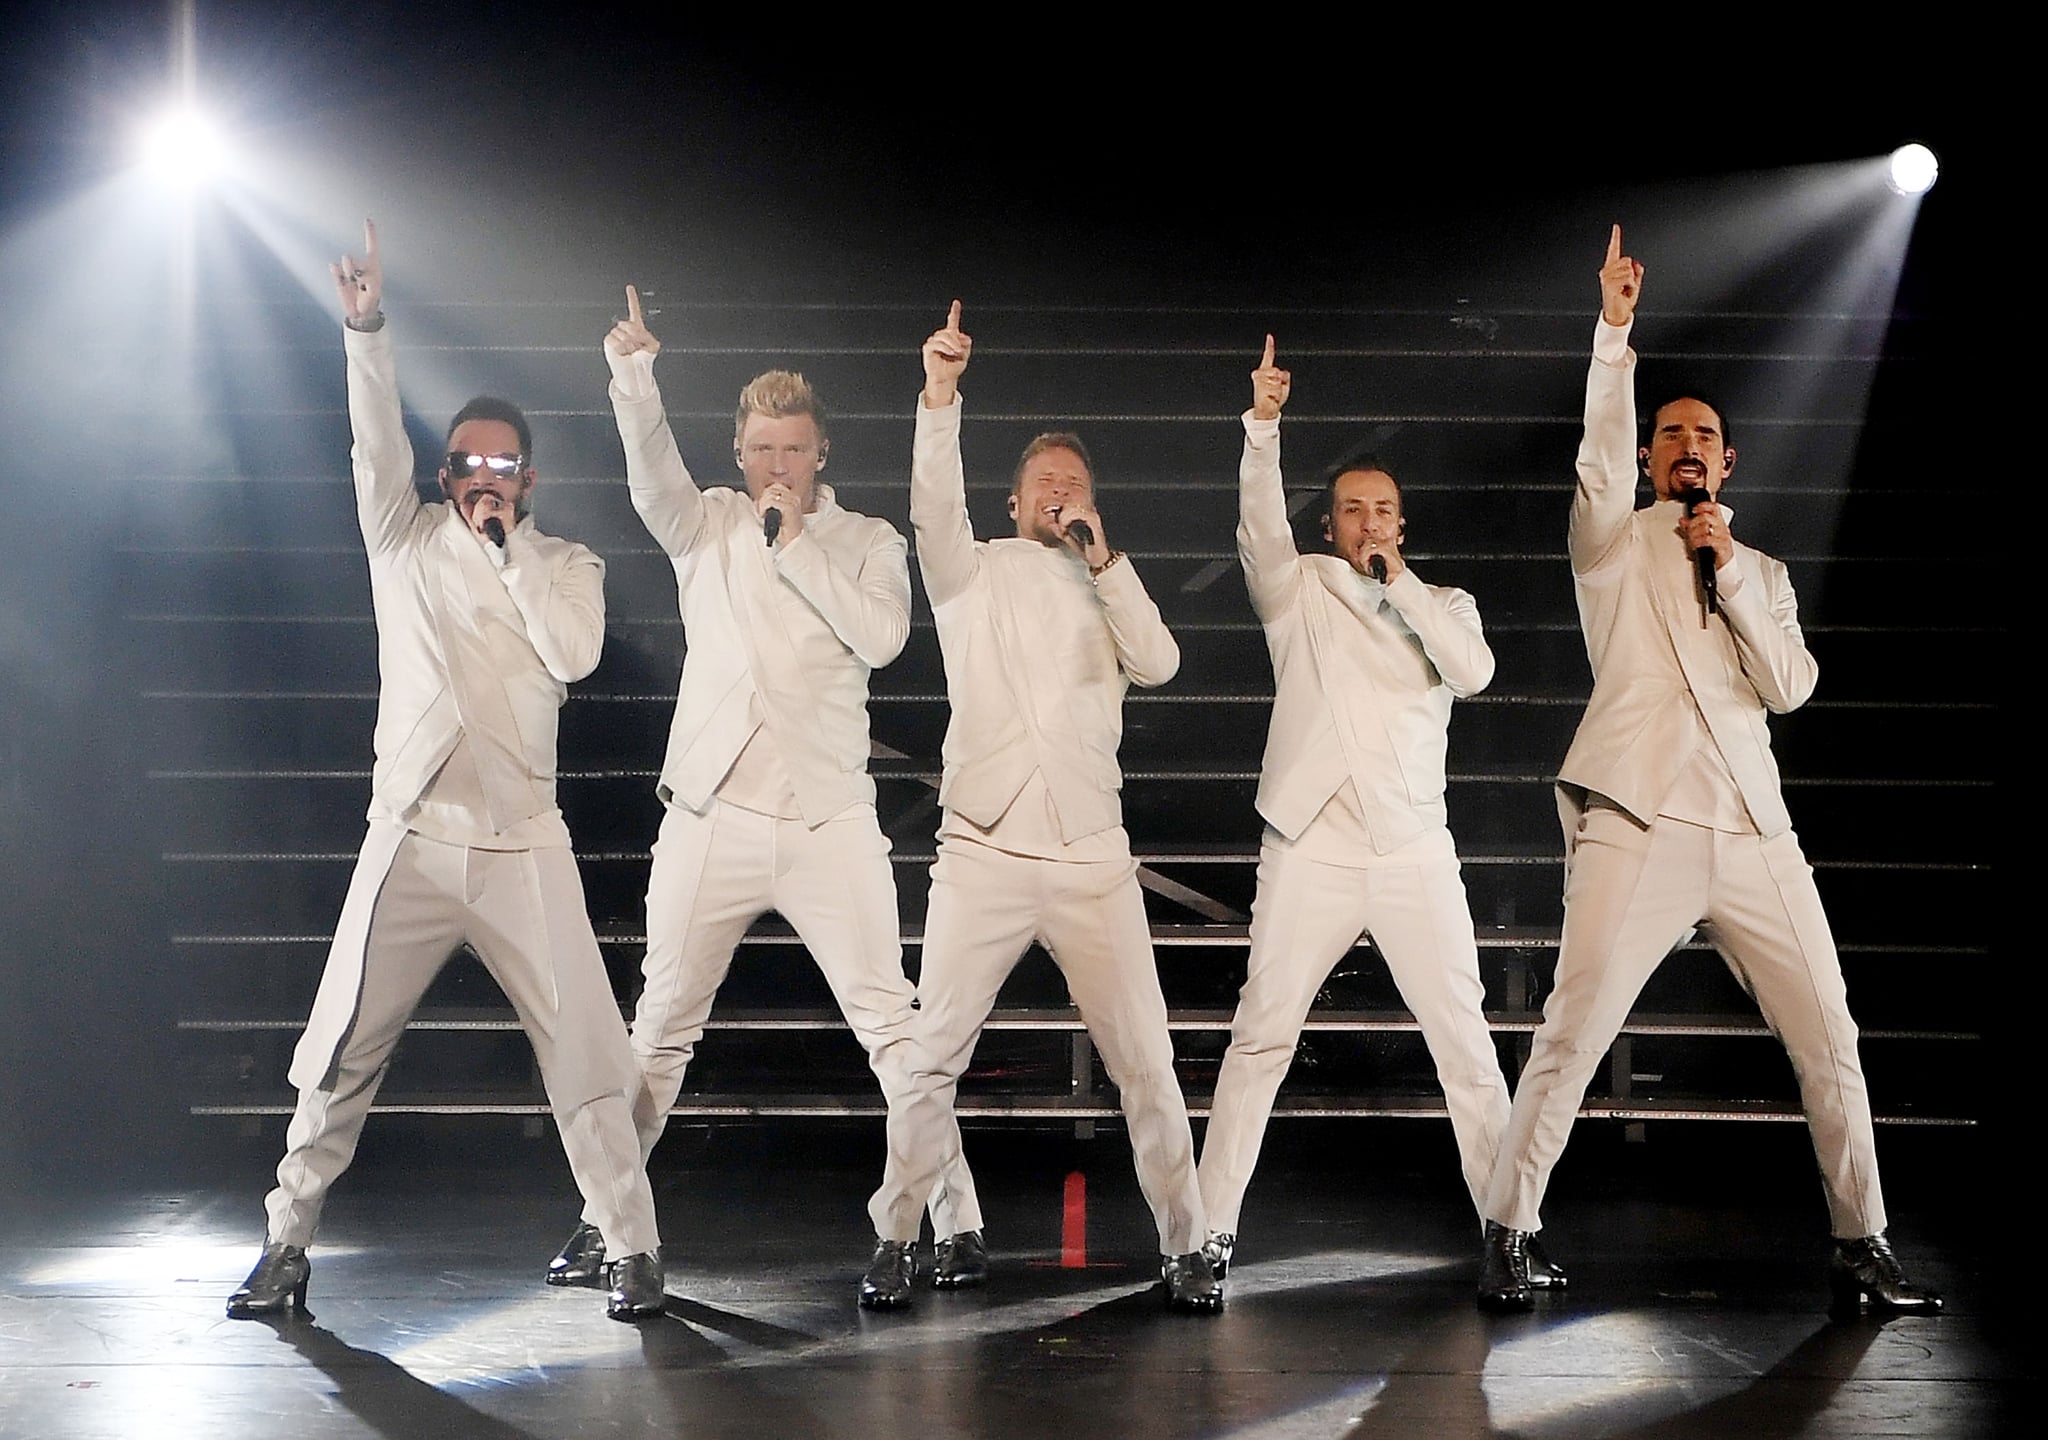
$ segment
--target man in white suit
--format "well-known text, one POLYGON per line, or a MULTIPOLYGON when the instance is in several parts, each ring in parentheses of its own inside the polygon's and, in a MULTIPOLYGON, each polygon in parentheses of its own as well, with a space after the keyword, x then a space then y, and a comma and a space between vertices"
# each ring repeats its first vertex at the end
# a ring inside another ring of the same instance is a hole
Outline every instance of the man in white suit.
POLYGON ((555 785, 557 717, 569 685, 596 667, 604 636, 603 563, 588 549, 540 532, 525 511, 535 475, 525 418, 505 402, 479 398, 459 413, 448 434, 440 504, 420 504, 381 301, 381 267, 374 228, 366 226, 365 255, 332 267, 344 315, 354 479, 379 637, 380 689, 370 823, 291 1076, 300 1093, 268 1208, 267 1243, 258 1264, 227 1306, 236 1319, 303 1306, 311 1267, 306 1257, 329 1189, 346 1167, 406 1022, 451 952, 467 944, 508 994, 532 1043, 565 1150, 589 1212, 610 1246, 608 1314, 626 1320, 659 1312, 664 1297, 654 1207, 633 1128, 629 1097, 636 1078, 626 1034, 591 927, 555 785))
POLYGON ((1179 650, 1127 558, 1107 545, 1086 454, 1076 436, 1044 434, 1027 446, 1012 482, 1013 538, 975 541, 966 508, 957 384, 971 351, 956 300, 946 323, 922 347, 926 380, 915 421, 911 506, 920 562, 944 657, 951 714, 943 749, 942 819, 928 907, 920 982, 919 1064, 908 1102, 890 1112, 888 1172, 868 1207, 879 1239, 858 1295, 866 1308, 897 1309, 909 1303, 922 1199, 947 1158, 955 1089, 1003 981, 1035 939, 1050 951, 1121 1095, 1139 1179, 1157 1224, 1168 1303, 1185 1311, 1219 1310, 1223 1295, 1200 1248, 1206 1235, 1186 1106, 1173 1069, 1173 1051, 1148 925, 1120 809, 1122 704, 1128 685, 1160 686, 1178 670, 1179 650))
MULTIPOLYGON (((868 676, 897 657, 909 633, 909 586, 904 539, 887 522, 844 510, 819 478, 829 455, 822 408, 801 375, 772 370, 742 390, 732 446, 747 489, 697 488, 683 463, 652 374, 659 346, 629 285, 626 314, 604 341, 634 507, 674 566, 688 646, 658 792, 665 808, 649 877, 644 985, 630 1033, 642 1078, 634 1113, 643 1155, 658 1141, 740 937, 757 917, 773 909, 788 919, 818 964, 893 1109, 909 1085, 914 991, 903 969, 894 874, 869 772, 868 676)), ((980 1284, 987 1272, 981 1213, 955 1130, 947 1139, 947 1162, 927 1196, 939 1245, 934 1284, 950 1289, 980 1284)), ((595 1273, 606 1251, 589 1212, 548 1270, 550 1283, 571 1284, 595 1273)))
POLYGON ((1737 458, 1723 413, 1692 395, 1656 409, 1646 444, 1637 445, 1631 329, 1644 269, 1624 252, 1617 224, 1600 274, 1602 313, 1596 330, 1569 533, 1569 554, 1594 678, 1593 694, 1558 779, 1567 850, 1566 911, 1555 985, 1521 1079, 1485 1202, 1486 1233, 1478 1300, 1485 1309, 1527 1310, 1533 1299, 1526 1241, 1589 1080, 1651 972, 1695 928, 1704 930, 1751 993, 1792 1059, 1837 1237, 1829 1275, 1837 1305, 1922 1313, 1939 1310, 1940 1297, 1907 1281, 1886 1239, 1870 1108, 1836 950, 1809 866, 1790 827, 1765 718, 1805 703, 1818 670, 1802 639, 1793 589, 1783 564, 1731 538, 1732 511, 1717 500, 1737 458), (1637 469, 1647 472, 1657 500, 1634 509, 1637 469))
MULTIPOLYGON (((1372 460, 1350 467, 1331 480, 1322 525, 1334 554, 1302 556, 1296 547, 1284 498, 1279 451, 1280 415, 1292 388, 1269 334, 1244 422, 1238 550, 1273 661, 1276 694, 1256 806, 1266 821, 1250 933, 1248 971, 1215 1092, 1199 1168, 1213 1268, 1226 1271, 1236 1244, 1239 1214, 1276 1096, 1318 988, 1363 932, 1371 934, 1434 1057, 1475 1210, 1481 1202, 1509 1111, 1508 1092, 1485 1017, 1474 930, 1446 814, 1445 743, 1453 699, 1479 693, 1491 679, 1495 665, 1471 595, 1424 583, 1402 557, 1406 523, 1399 485, 1372 460)), ((1562 1274, 1539 1265, 1542 1283, 1563 1285, 1562 1274)))

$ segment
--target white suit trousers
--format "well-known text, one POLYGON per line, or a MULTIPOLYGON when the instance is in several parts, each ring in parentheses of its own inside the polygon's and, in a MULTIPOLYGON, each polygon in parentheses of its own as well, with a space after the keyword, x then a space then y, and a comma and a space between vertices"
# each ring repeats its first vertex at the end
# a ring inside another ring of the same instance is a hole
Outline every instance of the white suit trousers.
MULTIPOLYGON (((909 1090, 916 990, 903 969, 897 897, 888 844, 871 807, 859 807, 814 829, 715 800, 701 816, 679 805, 668 805, 653 852, 647 901, 648 945, 643 970, 645 983, 631 1028, 631 1042, 643 1078, 633 1111, 644 1158, 659 1139, 736 948, 752 921, 771 909, 788 920, 820 969, 849 1027, 863 1047, 892 1114, 909 1090)), ((938 1237, 982 1228, 977 1196, 954 1125, 945 1141, 950 1157, 927 1194, 938 1237)))
POLYGON ((1424 864, 1365 868, 1330 865, 1269 841, 1262 846, 1251 925, 1248 970, 1216 1088, 1198 1170, 1210 1229, 1234 1234, 1277 1091, 1293 1059, 1302 1027, 1321 984, 1363 931, 1370 934, 1419 1025, 1436 1067, 1475 1210, 1482 1201, 1509 1113, 1508 1092, 1486 1020, 1472 919, 1451 838, 1446 830, 1424 864))
POLYGON ((1565 917, 1556 982, 1516 1091, 1509 1125, 1486 1197, 1484 1216, 1516 1230, 1538 1231, 1540 1203, 1588 1084, 1652 972, 1696 928, 1703 929, 1753 997, 1792 1061, 1837 1236, 1856 1237, 1880 1232, 1887 1225, 1878 1179, 1871 1113, 1838 956, 1809 866, 1791 830, 1768 839, 1660 818, 1647 827, 1608 803, 1585 809, 1569 860, 1565 917))
POLYGON ((622 1256, 658 1248, 654 1205, 635 1139, 627 1090, 633 1071, 624 1028, 592 929, 573 853, 566 847, 497 852, 446 844, 407 834, 384 869, 360 861, 350 885, 373 893, 355 1016, 323 1082, 302 1088, 274 1189, 266 1199, 269 1241, 304 1246, 311 1243, 328 1190, 353 1158, 361 1130, 407 1021, 445 962, 465 942, 476 953, 513 1005, 533 1047, 575 1181, 611 1255, 622 1256), (570 1094, 596 1095, 583 1103, 564 1103, 570 1094))
POLYGON ((1187 1254, 1206 1239, 1189 1119, 1173 1066, 1173 1048, 1134 860, 1071 862, 1014 855, 955 837, 942 837, 932 875, 920 983, 919 1063, 906 1104, 890 1112, 888 1173, 868 1206, 878 1237, 912 1241, 918 1234, 919 1200, 944 1162, 948 1137, 958 1133, 953 1110, 955 1092, 1002 984, 1034 939, 1048 949, 1121 1097, 1140 1186, 1153 1212, 1163 1254, 1187 1254))

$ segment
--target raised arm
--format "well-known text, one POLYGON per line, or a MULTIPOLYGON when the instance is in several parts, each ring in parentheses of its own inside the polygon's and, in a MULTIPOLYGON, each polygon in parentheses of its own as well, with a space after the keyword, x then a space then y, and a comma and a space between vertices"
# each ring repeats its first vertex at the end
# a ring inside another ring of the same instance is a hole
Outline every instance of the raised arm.
POLYGON ((550 674, 565 684, 576 682, 595 669, 601 656, 605 629, 604 562, 582 545, 568 545, 566 557, 552 560, 519 528, 508 534, 501 576, 508 593, 525 622, 527 637, 550 674))
POLYGON ((1615 224, 1601 271, 1602 313, 1596 330, 1593 359, 1588 374, 1583 436, 1576 463, 1577 481, 1569 528, 1569 551, 1575 575, 1590 576, 1614 559, 1634 506, 1638 470, 1634 385, 1635 353, 1627 346, 1633 315, 1639 297, 1644 267, 1622 253, 1621 228, 1615 224))
POLYGON ((972 582, 979 562, 966 506, 964 473, 959 438, 961 411, 957 385, 971 352, 971 338, 960 330, 961 303, 953 301, 946 324, 925 341, 922 352, 926 382, 919 401, 914 435, 910 510, 922 577, 931 604, 936 607, 963 593, 972 582))
POLYGON ((776 548, 773 561, 778 571, 821 616, 846 647, 871 669, 886 666, 899 655, 908 637, 910 600, 906 542, 893 528, 873 521, 876 533, 863 557, 859 575, 849 576, 831 564, 822 546, 805 533, 776 548))
POLYGON ((1281 466, 1279 438, 1281 411, 1291 391, 1291 373, 1275 365, 1275 338, 1268 333, 1262 362, 1252 373, 1253 404, 1242 418, 1245 440, 1240 463, 1240 518, 1237 534, 1238 549, 1254 609, 1264 622, 1283 614, 1296 595, 1295 577, 1300 561, 1286 507, 1281 466))
POLYGON ((373 221, 366 220, 362 259, 346 254, 330 267, 344 319, 348 401, 353 440, 351 458, 360 527, 370 553, 378 554, 395 546, 419 515, 420 503, 413 482, 414 452, 404 427, 392 345, 381 308, 382 280, 380 251, 373 221))
POLYGON ((626 459, 628 485, 634 507, 658 545, 673 558, 684 554, 703 528, 703 500, 684 464, 669 425, 651 369, 661 344, 645 323, 636 287, 626 286, 627 314, 606 336, 603 348, 612 376, 609 392, 626 459))

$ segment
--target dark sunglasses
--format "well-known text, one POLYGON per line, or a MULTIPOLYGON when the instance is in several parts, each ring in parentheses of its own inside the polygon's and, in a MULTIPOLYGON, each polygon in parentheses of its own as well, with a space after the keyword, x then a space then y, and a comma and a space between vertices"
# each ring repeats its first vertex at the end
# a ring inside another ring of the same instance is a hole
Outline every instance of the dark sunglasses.
POLYGON ((480 469, 486 469, 494 476, 510 478, 521 472, 525 465, 524 454, 485 455, 471 452, 450 452, 444 459, 445 470, 452 478, 467 478, 480 469))

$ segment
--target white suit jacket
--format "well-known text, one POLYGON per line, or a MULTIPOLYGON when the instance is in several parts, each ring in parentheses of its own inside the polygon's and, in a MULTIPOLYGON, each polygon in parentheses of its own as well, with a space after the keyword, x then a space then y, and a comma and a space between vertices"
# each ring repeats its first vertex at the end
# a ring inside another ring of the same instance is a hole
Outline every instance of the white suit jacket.
POLYGON ((801 535, 770 549, 750 496, 727 486, 699 491, 683 464, 652 378, 652 356, 617 357, 606 351, 614 376, 610 392, 626 456, 628 481, 635 508, 674 566, 687 648, 658 794, 697 812, 705 809, 755 729, 765 725, 791 778, 804 822, 814 828, 854 805, 874 802, 867 703, 869 674, 898 656, 909 634, 909 584, 905 540, 889 523, 838 508, 829 486, 819 485, 817 510, 804 515, 801 535))
POLYGON ((1794 710, 1812 694, 1818 667, 1803 643, 1792 586, 1781 562, 1737 542, 1734 561, 1718 573, 1721 612, 1703 622, 1691 556, 1677 530, 1684 506, 1672 500, 1635 510, 1638 441, 1633 380, 1636 356, 1627 346, 1628 328, 1601 323, 1590 370, 1569 537, 1576 593, 1594 679, 1593 694, 1559 775, 1561 785, 1605 796, 1645 825, 1655 818, 1684 766, 1705 739, 1716 746, 1758 831, 1767 838, 1790 828, 1765 716, 1794 710))
POLYGON ((555 795, 558 713, 570 683, 588 674, 600 659, 604 635, 603 561, 581 545, 541 533, 527 517, 508 534, 501 569, 486 553, 451 503, 421 504, 413 485, 413 450, 405 433, 388 327, 369 334, 345 328, 353 470, 360 523, 368 555, 379 648, 380 689, 370 818, 404 822, 459 741, 466 740, 484 786, 488 830, 501 832, 552 814, 547 843, 568 844, 555 795))
POLYGON ((958 397, 949 408, 916 410, 911 505, 922 578, 931 601, 945 665, 951 716, 943 747, 942 806, 985 830, 995 825, 1034 773, 1043 776, 1067 844, 1122 825, 1119 762, 1123 698, 1130 685, 1161 686, 1179 667, 1179 649, 1127 558, 1092 579, 1079 556, 1021 537, 976 541, 967 515, 959 435, 962 410, 958 397))
POLYGON ((1257 799, 1258 812, 1284 837, 1295 840, 1348 779, 1353 785, 1376 852, 1384 854, 1445 823, 1446 739, 1452 700, 1482 691, 1495 671, 1474 601, 1463 590, 1425 585, 1409 567, 1386 586, 1361 575, 1337 555, 1299 555, 1287 514, 1279 455, 1279 420, 1259 420, 1247 412, 1240 475, 1239 551, 1253 605, 1262 623, 1274 669, 1276 692, 1257 799))

